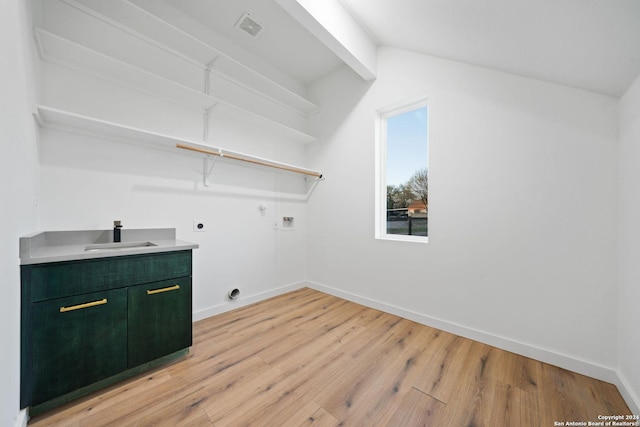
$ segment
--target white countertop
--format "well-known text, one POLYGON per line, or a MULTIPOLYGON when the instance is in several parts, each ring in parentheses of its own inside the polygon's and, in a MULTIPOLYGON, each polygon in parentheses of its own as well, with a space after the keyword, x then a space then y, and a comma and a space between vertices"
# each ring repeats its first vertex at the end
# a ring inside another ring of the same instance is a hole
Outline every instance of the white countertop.
POLYGON ((24 265, 98 258, 185 250, 196 249, 200 245, 193 243, 175 239, 175 228, 157 229, 123 229, 121 231, 123 247, 115 248, 108 248, 113 241, 113 230, 48 231, 35 233, 20 238, 20 264, 24 265), (149 244, 149 246, 127 247, 127 244, 136 244, 134 243, 149 244))

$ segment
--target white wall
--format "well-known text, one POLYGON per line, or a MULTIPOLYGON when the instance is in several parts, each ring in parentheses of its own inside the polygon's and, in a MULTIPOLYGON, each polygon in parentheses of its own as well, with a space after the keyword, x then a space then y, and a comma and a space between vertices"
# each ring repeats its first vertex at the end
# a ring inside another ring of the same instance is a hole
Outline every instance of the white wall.
POLYGON ((309 95, 323 107, 311 131, 321 133, 323 142, 309 153, 313 167, 324 169, 327 179, 309 202, 309 278, 317 287, 556 364, 610 380, 615 378, 616 311, 617 151, 617 99, 391 48, 379 49, 378 78, 371 86, 358 82, 351 72, 342 69, 310 88, 309 95), (428 244, 374 240, 374 119, 376 110, 423 93, 430 98, 430 232, 428 244))
POLYGON ((635 413, 640 412, 640 366, 637 359, 640 354, 640 311, 637 306, 640 299, 640 197, 640 76, 620 101, 620 146, 619 153, 620 175, 620 196, 619 251, 620 255, 619 270, 619 371, 636 406, 635 413))
POLYGON ((0 340, 3 344, 0 354, 0 426, 10 426, 25 423, 24 413, 19 409, 20 369, 20 285, 18 241, 19 237, 36 229, 36 205, 38 172, 36 135, 31 110, 35 89, 35 82, 30 35, 31 25, 31 12, 28 8, 28 2, 20 0, 9 0, 0 3, 0 83, 1 87, 0 106, 0 193, 1 200, 0 220, 0 271, 2 294, 0 305, 3 326, 0 331, 0 340))
MULTIPOLYGON (((41 205, 39 221, 41 230, 90 229, 109 229, 116 218, 123 221, 123 234, 130 228, 172 227, 177 229, 178 238, 200 244, 200 248, 194 251, 194 318, 199 319, 296 286, 305 279, 306 204, 295 199, 306 192, 305 181, 301 176, 275 172, 231 161, 219 160, 214 167, 209 188, 202 185, 203 157, 169 151, 44 128, 41 133, 41 205), (274 223, 284 216, 295 216, 296 231, 274 230, 274 223), (240 302, 229 303, 226 299, 227 291, 234 288, 240 288, 240 302), (193 220, 204 221, 208 231, 201 233, 193 231, 193 220), (262 205, 267 207, 265 214, 258 208, 262 205)), ((45 63, 43 104, 127 125, 185 138, 200 139, 202 134, 202 114, 182 107, 56 66, 45 63)), ((304 145, 211 119, 210 144, 295 164, 303 164, 304 145)))

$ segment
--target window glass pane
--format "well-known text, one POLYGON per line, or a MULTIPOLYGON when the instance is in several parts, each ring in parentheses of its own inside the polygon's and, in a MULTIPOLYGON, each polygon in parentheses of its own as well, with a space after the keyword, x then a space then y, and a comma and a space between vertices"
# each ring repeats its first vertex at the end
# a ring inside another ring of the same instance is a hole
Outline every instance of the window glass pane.
POLYGON ((427 135, 427 120, 428 114, 427 107, 422 107, 399 114, 386 116, 386 123, 386 230, 386 234, 422 236, 428 236, 428 179, 427 172, 428 158, 427 135))

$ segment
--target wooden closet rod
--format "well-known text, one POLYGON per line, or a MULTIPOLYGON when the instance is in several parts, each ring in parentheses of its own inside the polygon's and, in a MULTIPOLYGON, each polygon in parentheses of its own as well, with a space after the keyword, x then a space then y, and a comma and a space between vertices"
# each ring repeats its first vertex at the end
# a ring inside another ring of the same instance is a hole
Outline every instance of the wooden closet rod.
POLYGON ((291 172, 303 174, 320 178, 322 178, 322 174, 316 172, 298 168, 291 166, 278 164, 233 154, 226 152, 209 150, 180 143, 176 144, 177 148, 189 150, 202 153, 209 155, 213 155, 231 159, 279 169, 291 172))

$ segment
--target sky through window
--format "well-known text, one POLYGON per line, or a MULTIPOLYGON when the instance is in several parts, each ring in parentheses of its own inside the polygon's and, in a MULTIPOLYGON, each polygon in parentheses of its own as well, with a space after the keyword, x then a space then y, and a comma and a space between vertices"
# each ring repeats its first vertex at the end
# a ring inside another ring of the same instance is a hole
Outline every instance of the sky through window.
POLYGON ((428 163, 427 136, 427 107, 423 107, 387 118, 387 185, 398 185, 406 183, 416 171, 427 167, 428 163))

